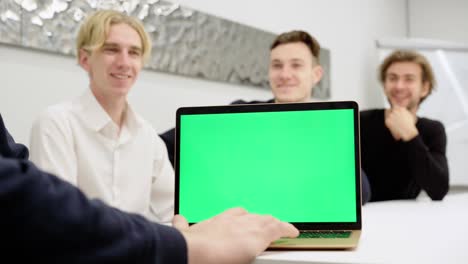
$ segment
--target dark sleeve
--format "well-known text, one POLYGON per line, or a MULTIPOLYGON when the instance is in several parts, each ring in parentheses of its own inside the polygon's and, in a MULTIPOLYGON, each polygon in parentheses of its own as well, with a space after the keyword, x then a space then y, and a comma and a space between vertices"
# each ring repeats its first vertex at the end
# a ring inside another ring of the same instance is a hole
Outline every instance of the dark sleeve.
POLYGON ((259 104, 274 103, 274 99, 272 99, 265 101, 260 101, 256 100, 250 101, 246 101, 239 99, 241 100, 236 100, 232 102, 231 101, 231 105, 242 104, 259 104))
POLYGON ((250 103, 241 99, 237 100, 236 100, 232 102, 231 101, 231 105, 240 104, 248 104, 250 103))
POLYGON ((370 201, 371 197, 371 191, 370 184, 367 177, 366 173, 361 168, 361 183, 362 203, 363 205, 370 201))
POLYGON ((28 159, 29 155, 29 152, 26 146, 16 143, 4 125, 2 118, 0 114, 0 156, 11 158, 24 159, 28 159))
POLYGON ((428 195, 433 200, 442 200, 449 190, 449 177, 448 162, 446 156, 446 136, 444 127, 440 122, 432 121, 429 126, 424 129, 426 131, 424 137, 419 135, 407 142, 402 143, 407 153, 407 159, 412 166, 410 166, 410 173, 417 183, 428 195))
POLYGON ((173 167, 174 167, 175 145, 175 128, 173 128, 159 135, 161 137, 165 144, 168 152, 169 159, 173 167))
POLYGON ((185 241, 180 232, 170 227, 149 222, 141 216, 134 214, 129 214, 108 206, 97 200, 88 200, 78 189, 56 177, 38 170, 31 162, 24 160, 4 159, 0 158, 0 244, 3 258, 12 257, 19 263, 32 259, 38 263, 187 263, 187 249, 185 241))

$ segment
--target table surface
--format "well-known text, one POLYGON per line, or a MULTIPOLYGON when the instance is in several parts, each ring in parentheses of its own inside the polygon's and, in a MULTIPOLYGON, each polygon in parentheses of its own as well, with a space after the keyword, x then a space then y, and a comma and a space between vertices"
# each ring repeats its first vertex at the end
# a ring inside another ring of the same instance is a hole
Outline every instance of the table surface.
POLYGON ((361 238, 358 246, 355 250, 327 251, 323 250, 305 251, 266 251, 255 260, 254 264, 325 263, 468 263, 468 193, 457 193, 447 195, 443 201, 432 201, 426 197, 416 200, 408 200, 367 203, 362 209, 363 228, 361 238))

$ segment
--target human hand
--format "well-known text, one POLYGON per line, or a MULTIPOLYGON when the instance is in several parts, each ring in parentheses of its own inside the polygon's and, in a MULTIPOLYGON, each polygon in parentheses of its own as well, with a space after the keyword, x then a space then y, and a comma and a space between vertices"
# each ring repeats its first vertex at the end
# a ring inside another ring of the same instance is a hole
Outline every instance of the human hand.
POLYGON ((419 133, 416 127, 416 123, 417 119, 415 115, 411 113, 408 109, 399 106, 395 106, 390 109, 386 109, 385 121, 385 125, 390 131, 395 140, 399 140, 408 141, 416 137, 419 133))
POLYGON ((249 263, 253 261, 255 257, 265 250, 271 242, 284 237, 297 237, 300 233, 294 226, 289 223, 283 222, 271 216, 252 214, 241 208, 233 208, 205 221, 189 226, 186 220, 183 216, 177 215, 174 217, 173 226, 181 231, 187 241, 189 264, 212 264, 249 263))

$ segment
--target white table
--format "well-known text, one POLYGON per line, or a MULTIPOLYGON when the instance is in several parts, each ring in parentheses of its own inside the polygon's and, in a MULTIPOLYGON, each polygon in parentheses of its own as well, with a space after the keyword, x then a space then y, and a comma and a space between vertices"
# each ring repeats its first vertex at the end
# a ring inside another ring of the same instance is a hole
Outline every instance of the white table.
POLYGON ((363 229, 360 242, 358 248, 352 251, 266 251, 256 259, 255 264, 324 263, 441 263, 468 263, 468 193, 457 193, 446 196, 442 202, 434 202, 426 198, 415 201, 396 201, 369 203, 364 206, 362 211, 363 229))

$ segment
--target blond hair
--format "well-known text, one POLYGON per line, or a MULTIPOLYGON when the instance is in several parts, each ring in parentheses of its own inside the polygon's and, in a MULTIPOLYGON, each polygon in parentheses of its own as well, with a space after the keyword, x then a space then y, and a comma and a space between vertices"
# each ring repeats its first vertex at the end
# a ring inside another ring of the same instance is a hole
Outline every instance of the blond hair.
POLYGON ((112 10, 99 10, 88 16, 81 26, 77 37, 76 44, 77 57, 79 58, 80 49, 90 52, 100 49, 104 45, 111 26, 114 25, 123 23, 128 25, 134 29, 139 35, 141 40, 143 60, 147 60, 150 56, 152 47, 150 38, 144 28, 143 24, 137 19, 128 15, 112 10))
POLYGON ((427 95, 421 98, 421 102, 430 95, 434 88, 436 84, 436 80, 431 66, 428 60, 421 54, 415 51, 409 50, 396 50, 387 57, 385 59, 380 66, 379 71, 379 78, 383 85, 384 81, 385 82, 387 71, 390 66, 395 63, 402 62, 409 62, 418 64, 421 68, 422 72, 422 81, 429 83, 429 89, 427 95))

